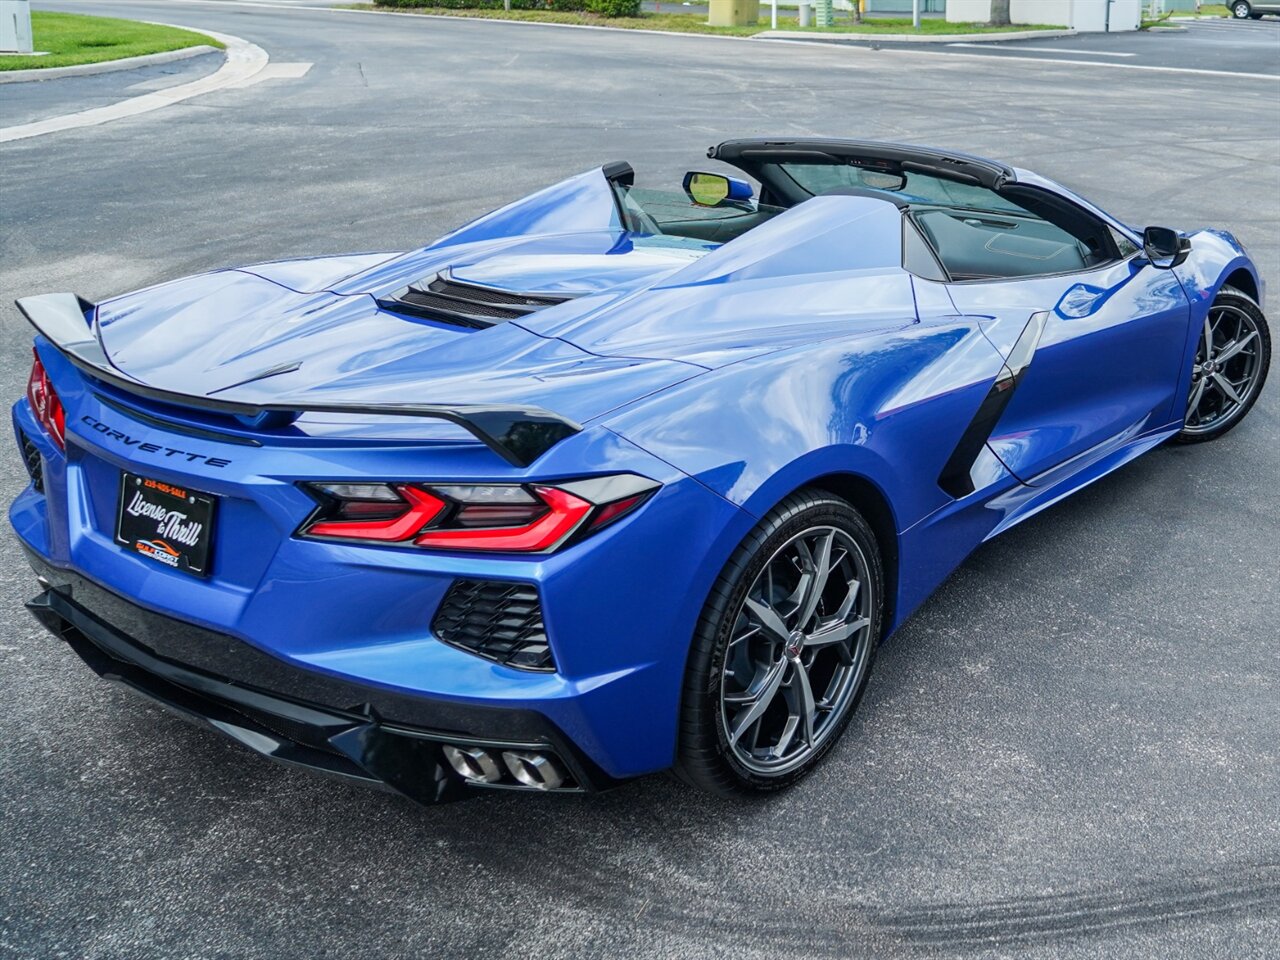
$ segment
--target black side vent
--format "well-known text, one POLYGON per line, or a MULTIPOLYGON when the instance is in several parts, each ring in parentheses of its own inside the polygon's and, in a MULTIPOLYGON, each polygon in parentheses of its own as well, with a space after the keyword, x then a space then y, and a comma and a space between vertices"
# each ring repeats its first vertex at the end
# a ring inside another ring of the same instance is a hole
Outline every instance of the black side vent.
POLYGON ((23 460, 36 492, 43 493, 43 464, 41 455, 37 447, 25 432, 20 431, 23 460))
POLYGON ((458 579, 454 581, 434 618, 431 631, 442 641, 482 657, 520 669, 550 672, 556 669, 547 640, 537 588, 533 584, 458 579))
POLYGON ((427 319, 475 328, 482 328, 527 315, 540 309, 562 303, 573 298, 511 292, 460 282, 452 278, 448 271, 443 271, 424 286, 421 282, 412 284, 378 303, 385 309, 427 319))

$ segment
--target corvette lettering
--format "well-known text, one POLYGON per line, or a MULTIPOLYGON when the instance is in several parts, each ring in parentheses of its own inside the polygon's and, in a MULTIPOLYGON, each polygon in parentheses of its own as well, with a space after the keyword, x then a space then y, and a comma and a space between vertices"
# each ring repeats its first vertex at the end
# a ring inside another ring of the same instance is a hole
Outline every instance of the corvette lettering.
POLYGON ((81 422, 98 433, 149 454, 161 455, 167 458, 177 457, 189 463, 202 463, 208 466, 220 468, 228 466, 231 462, 227 459, 214 457, 157 444, 141 441, 88 415, 81 416, 81 422))

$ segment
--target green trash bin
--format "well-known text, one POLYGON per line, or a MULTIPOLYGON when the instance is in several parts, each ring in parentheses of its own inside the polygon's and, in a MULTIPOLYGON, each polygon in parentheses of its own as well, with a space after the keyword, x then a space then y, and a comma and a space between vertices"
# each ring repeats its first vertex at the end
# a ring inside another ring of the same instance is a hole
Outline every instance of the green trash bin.
POLYGON ((758 22, 760 9, 760 0, 709 0, 709 24, 713 26, 730 26, 753 25, 758 22))

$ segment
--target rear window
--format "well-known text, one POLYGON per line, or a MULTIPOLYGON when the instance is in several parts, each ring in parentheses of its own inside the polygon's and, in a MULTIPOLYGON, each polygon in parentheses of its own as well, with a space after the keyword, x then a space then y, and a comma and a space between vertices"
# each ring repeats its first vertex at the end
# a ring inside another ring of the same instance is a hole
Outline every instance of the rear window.
POLYGON ((885 171, 851 164, 816 164, 782 163, 779 167, 806 192, 816 195, 843 188, 878 190, 913 203, 952 206, 995 212, 1025 212, 1022 208, 980 185, 961 183, 911 171, 894 172, 895 176, 905 177, 906 183, 901 189, 887 190, 880 185, 886 176, 885 171))

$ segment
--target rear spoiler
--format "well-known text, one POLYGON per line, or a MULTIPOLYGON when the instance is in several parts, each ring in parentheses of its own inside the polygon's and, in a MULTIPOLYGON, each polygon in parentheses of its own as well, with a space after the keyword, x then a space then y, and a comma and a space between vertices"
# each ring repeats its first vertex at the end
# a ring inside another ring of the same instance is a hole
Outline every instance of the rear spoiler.
POLYGON ((537 407, 478 404, 446 405, 423 405, 406 402, 372 403, 356 401, 317 402, 306 400, 256 404, 185 394, 152 387, 137 380, 112 365, 98 337, 96 321, 86 318, 97 306, 72 293, 55 293, 17 299, 16 305, 32 326, 75 366, 90 377, 127 393, 170 404, 266 422, 277 418, 289 423, 303 413, 324 413, 403 416, 445 420, 464 428, 514 467, 527 467, 558 443, 582 430, 578 423, 537 407))

